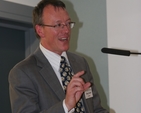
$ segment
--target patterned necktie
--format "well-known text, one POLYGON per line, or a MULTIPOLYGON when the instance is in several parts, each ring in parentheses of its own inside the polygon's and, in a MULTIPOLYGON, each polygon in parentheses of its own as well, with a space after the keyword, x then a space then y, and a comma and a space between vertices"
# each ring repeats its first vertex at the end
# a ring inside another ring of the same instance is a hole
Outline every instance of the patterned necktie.
MULTIPOLYGON (((72 77, 72 69, 71 68, 66 61, 65 57, 61 56, 60 68, 60 72, 62 80, 63 86, 66 94, 66 89, 68 84, 70 81, 72 77)), ((75 111, 74 113, 85 113, 84 110, 82 103, 82 99, 76 104, 75 111)))

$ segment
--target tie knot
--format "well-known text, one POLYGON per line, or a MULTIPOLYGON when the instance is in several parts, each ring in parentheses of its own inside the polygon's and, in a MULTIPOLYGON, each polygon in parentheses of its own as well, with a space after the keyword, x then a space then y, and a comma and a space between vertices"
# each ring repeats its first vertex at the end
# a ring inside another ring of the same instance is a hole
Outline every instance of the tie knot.
POLYGON ((63 56, 61 56, 61 63, 62 63, 66 62, 66 58, 63 56))

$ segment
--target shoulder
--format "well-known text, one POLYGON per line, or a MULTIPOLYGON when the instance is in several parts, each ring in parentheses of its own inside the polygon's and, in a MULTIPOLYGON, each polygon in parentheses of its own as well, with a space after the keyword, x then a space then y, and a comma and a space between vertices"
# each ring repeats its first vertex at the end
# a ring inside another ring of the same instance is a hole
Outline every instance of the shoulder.
POLYGON ((11 70, 19 69, 23 70, 24 69, 29 69, 27 68, 31 67, 36 64, 36 59, 34 55, 30 55, 30 56, 22 60, 16 64, 15 65, 11 70))
POLYGON ((17 68, 26 69, 34 67, 33 68, 36 66, 40 66, 39 67, 43 65, 44 65, 44 64, 47 60, 39 48, 37 50, 26 58, 21 61, 14 66, 13 68, 17 68))

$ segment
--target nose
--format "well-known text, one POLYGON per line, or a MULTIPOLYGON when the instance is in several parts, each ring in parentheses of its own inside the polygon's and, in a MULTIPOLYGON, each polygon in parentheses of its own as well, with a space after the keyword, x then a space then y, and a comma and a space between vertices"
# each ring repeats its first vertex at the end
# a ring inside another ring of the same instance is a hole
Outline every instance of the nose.
POLYGON ((64 23, 64 27, 63 25, 62 30, 68 33, 70 30, 70 28, 66 25, 64 23))

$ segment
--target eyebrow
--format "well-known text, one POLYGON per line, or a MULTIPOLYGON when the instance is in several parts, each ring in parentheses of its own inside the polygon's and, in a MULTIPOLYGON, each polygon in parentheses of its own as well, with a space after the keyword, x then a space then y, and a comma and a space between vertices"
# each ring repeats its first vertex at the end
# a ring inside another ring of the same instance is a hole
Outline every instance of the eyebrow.
MULTIPOLYGON (((65 21, 71 21, 71 18, 70 18, 65 21)), ((55 21, 58 22, 63 22, 61 20, 57 20, 59 21, 55 21)))

